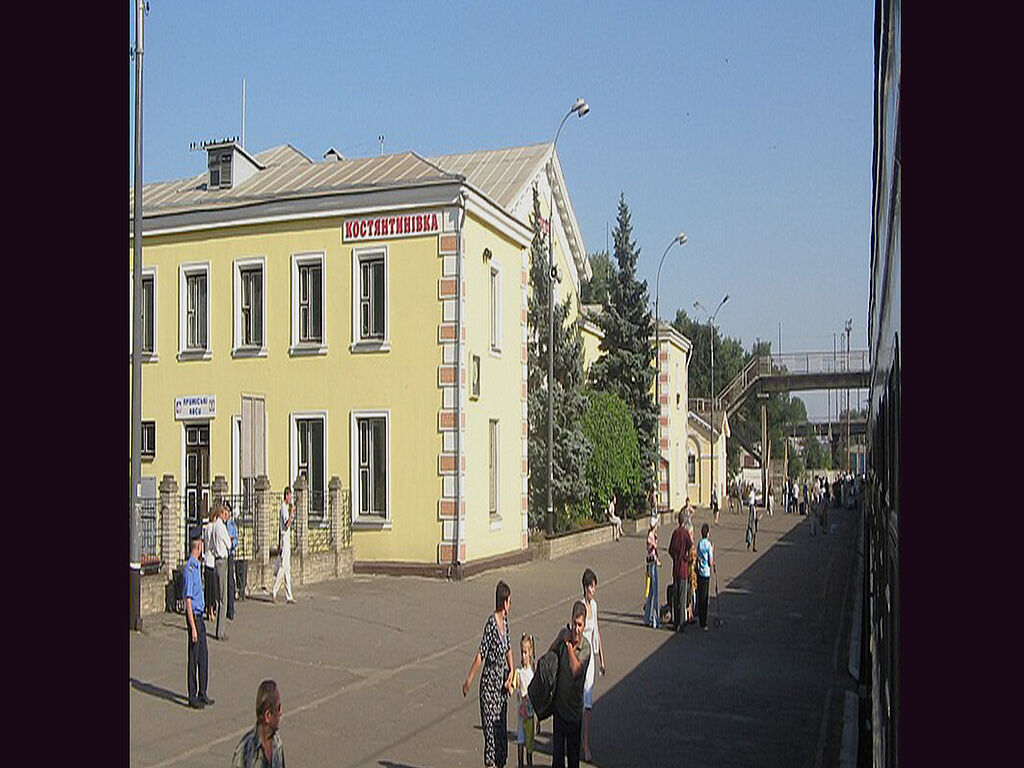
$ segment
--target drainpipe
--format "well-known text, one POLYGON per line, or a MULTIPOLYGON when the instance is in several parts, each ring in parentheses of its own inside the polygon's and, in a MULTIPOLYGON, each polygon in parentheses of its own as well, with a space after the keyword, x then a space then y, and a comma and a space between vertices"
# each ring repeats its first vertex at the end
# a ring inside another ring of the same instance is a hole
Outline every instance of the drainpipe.
POLYGON ((455 344, 456 370, 455 445, 456 493, 455 497, 454 542, 450 573, 459 581, 462 577, 462 565, 459 559, 460 543, 460 521, 462 490, 461 455, 462 450, 461 439, 461 404, 462 388, 461 384, 462 288, 462 263, 463 259, 462 238, 462 231, 465 214, 465 194, 460 190, 456 228, 457 239, 456 260, 456 279, 457 283, 456 302, 456 340, 455 344))

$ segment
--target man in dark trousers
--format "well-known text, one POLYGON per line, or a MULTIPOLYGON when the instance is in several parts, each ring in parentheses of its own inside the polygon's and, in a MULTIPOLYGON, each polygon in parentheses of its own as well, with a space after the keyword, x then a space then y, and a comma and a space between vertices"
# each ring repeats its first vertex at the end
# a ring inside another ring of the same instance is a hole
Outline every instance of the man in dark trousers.
POLYGON ((692 556, 693 541, 685 527, 686 509, 678 512, 678 526, 673 532, 669 548, 669 553, 673 561, 673 597, 671 602, 673 617, 673 627, 675 631, 685 631, 686 622, 685 608, 688 604, 689 569, 692 556))
POLYGON ((573 605, 570 623, 560 631, 549 650, 558 653, 559 667, 554 702, 553 721, 552 768, 565 768, 565 760, 568 756, 568 768, 578 768, 580 761, 581 729, 583 702, 583 690, 587 667, 590 660, 591 646, 583 634, 586 615, 586 605, 578 599, 573 605))
POLYGON ((202 567, 200 563, 203 548, 202 533, 197 529, 191 536, 191 555, 185 567, 183 575, 183 591, 188 637, 187 672, 187 685, 189 706, 198 710, 215 702, 207 696, 208 670, 208 656, 206 630, 204 620, 205 602, 203 587, 202 567))
POLYGON ((227 566, 228 583, 227 610, 227 620, 233 620, 235 615, 236 581, 236 565, 235 554, 237 550, 238 542, 237 526, 234 519, 232 506, 229 501, 225 501, 223 507, 224 522, 231 542, 228 555, 227 566))

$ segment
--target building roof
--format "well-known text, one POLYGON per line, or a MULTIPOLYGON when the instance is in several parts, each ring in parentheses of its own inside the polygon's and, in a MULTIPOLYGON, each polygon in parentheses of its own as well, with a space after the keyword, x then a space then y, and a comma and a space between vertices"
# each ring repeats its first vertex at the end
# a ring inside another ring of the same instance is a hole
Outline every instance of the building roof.
MULTIPOLYGON (((731 431, 728 424, 728 419, 726 413, 724 412, 716 412, 715 417, 716 426, 714 432, 713 440, 717 440, 723 429, 728 438, 731 431)), ((710 425, 706 419, 694 411, 688 409, 688 419, 694 423, 705 434, 710 432, 710 425)))
POLYGON ((436 156, 428 159, 447 172, 465 176, 467 181, 497 204, 509 211, 514 211, 523 194, 531 185, 550 157, 552 148, 551 142, 515 147, 436 156))
MULTIPOLYGON (((413 152, 354 159, 314 161, 290 145, 285 144, 258 153, 253 157, 263 168, 255 175, 228 189, 207 190, 207 169, 188 179, 147 184, 143 188, 143 216, 156 216, 193 210, 206 210, 295 197, 308 197, 333 193, 463 180, 460 175, 446 172, 433 163, 413 152)), ((130 214, 133 214, 134 194, 130 189, 130 214)))

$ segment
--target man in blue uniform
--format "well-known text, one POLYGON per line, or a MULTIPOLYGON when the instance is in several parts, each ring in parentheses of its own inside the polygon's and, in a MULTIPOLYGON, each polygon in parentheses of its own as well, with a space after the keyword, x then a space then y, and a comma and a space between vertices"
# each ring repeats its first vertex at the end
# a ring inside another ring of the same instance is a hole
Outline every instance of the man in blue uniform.
POLYGON ((231 543, 228 556, 227 565, 228 580, 227 613, 228 620, 233 620, 235 612, 236 580, 236 566, 235 555, 238 544, 238 535, 237 526, 234 519, 232 506, 230 502, 225 502, 223 511, 225 523, 231 543))
POLYGON ((201 532, 197 530, 192 534, 190 556, 183 573, 183 591, 188 634, 188 651, 187 682, 189 706, 196 709, 201 709, 206 705, 211 705, 215 702, 207 696, 208 668, 208 656, 206 632, 204 619, 205 601, 203 591, 202 567, 200 561, 203 545, 201 532))

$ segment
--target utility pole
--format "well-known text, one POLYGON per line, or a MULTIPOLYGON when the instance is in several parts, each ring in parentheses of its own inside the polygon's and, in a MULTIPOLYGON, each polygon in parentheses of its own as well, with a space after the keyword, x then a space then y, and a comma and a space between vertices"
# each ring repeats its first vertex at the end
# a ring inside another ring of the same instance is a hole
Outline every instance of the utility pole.
MULTIPOLYGON (((849 473, 850 467, 850 453, 851 449, 850 440, 850 406, 849 387, 846 388, 846 396, 847 425, 846 436, 847 470, 849 473)), ((852 326, 852 317, 846 321, 845 328, 847 337, 846 348, 847 364, 846 366, 848 374, 850 370, 850 334, 852 326)))
POLYGON ((130 629, 142 631, 141 604, 141 543, 140 538, 141 516, 141 438, 142 342, 143 330, 141 319, 143 305, 142 298, 142 146, 143 22, 147 6, 146 0, 136 0, 135 85, 135 165, 133 227, 132 366, 132 400, 130 497, 130 629))

